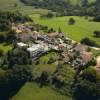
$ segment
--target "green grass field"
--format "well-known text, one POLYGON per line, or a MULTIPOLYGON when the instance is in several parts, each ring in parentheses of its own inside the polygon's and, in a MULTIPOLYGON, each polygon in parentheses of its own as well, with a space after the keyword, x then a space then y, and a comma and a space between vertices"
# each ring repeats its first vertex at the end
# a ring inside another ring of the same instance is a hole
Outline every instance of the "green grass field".
POLYGON ((73 16, 57 17, 56 17, 49 19, 44 18, 40 18, 39 15, 33 15, 35 14, 31 15, 30 15, 35 22, 43 25, 46 25, 55 29, 58 30, 59 26, 61 28, 63 32, 65 32, 68 37, 74 40, 79 42, 81 39, 86 37, 90 38, 95 41, 99 44, 100 44, 100 38, 97 38, 93 37, 93 33, 95 30, 99 30, 100 32, 100 23, 96 22, 91 22, 87 20, 83 17, 73 16), (77 22, 73 25, 68 25, 68 22, 69 18, 74 18, 76 21, 77 22))
POLYGON ((26 83, 14 97, 13 96, 11 100, 72 100, 70 97, 62 95, 59 93, 50 88, 51 87, 46 86, 41 88, 36 84, 32 82, 27 82, 29 83, 26 83))
POLYGON ((6 52, 12 49, 12 45, 9 45, 4 43, 0 43, 0 49, 4 51, 4 53, 8 53, 6 52))
POLYGON ((44 9, 33 9, 33 7, 31 6, 27 6, 20 2, 20 0, 0 0, 0 10, 5 11, 18 11, 24 14, 44 14, 48 12, 48 10, 44 9), (17 6, 14 5, 17 4, 17 6))

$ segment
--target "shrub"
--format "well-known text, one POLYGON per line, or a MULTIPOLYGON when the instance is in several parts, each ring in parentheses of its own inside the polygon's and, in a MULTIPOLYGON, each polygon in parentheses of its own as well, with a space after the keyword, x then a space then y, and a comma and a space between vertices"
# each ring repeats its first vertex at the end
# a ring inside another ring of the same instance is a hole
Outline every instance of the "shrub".
POLYGON ((86 45, 98 47, 98 46, 95 41, 92 40, 88 38, 83 38, 81 41, 81 43, 86 45))
POLYGON ((93 21, 100 22, 100 15, 97 16, 93 19, 93 21))
POLYGON ((100 38, 100 31, 94 31, 94 36, 98 38, 100 38))
POLYGON ((71 18, 70 17, 68 24, 71 25, 75 24, 75 19, 71 18))

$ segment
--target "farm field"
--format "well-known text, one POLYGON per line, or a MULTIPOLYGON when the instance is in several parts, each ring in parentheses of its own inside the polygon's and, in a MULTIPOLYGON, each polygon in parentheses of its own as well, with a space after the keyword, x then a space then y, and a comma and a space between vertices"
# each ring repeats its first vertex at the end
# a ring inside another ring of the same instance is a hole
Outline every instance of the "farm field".
POLYGON ((10 99, 13 100, 73 100, 71 98, 60 94, 49 87, 47 86, 45 86, 41 88, 40 89, 39 85, 38 85, 35 83, 31 82, 27 82, 20 90, 15 96, 10 99))
POLYGON ((65 32, 68 37, 78 42, 82 39, 86 37, 87 37, 95 41, 99 44, 100 44, 100 39, 98 38, 93 37, 93 33, 95 30, 99 30, 100 32, 100 23, 96 22, 89 21, 83 17, 73 16, 56 17, 49 19, 44 18, 40 18, 38 14, 33 15, 35 14, 31 15, 30 15, 35 22, 43 25, 46 25, 57 30, 59 29, 59 26, 63 32, 65 32), (70 18, 74 18, 76 21, 77 22, 73 25, 68 25, 68 22, 70 18))

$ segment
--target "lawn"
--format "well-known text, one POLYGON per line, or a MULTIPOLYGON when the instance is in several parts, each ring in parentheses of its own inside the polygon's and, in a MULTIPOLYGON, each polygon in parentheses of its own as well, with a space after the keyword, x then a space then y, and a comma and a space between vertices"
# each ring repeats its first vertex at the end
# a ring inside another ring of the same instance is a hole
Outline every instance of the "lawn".
POLYGON ((95 41, 99 44, 100 44, 100 38, 97 38, 93 37, 93 33, 95 30, 99 30, 100 32, 100 23, 96 22, 91 22, 84 18, 85 17, 71 16, 59 17, 55 17, 50 19, 42 18, 40 18, 38 14, 32 14, 34 15, 30 15, 35 22, 43 25, 46 25, 55 29, 58 30, 59 26, 61 28, 63 32, 65 32, 68 37, 78 42, 83 38, 87 37, 90 38, 95 41), (76 21, 77 22, 73 25, 68 25, 69 18, 74 18, 76 21))
POLYGON ((27 82, 20 90, 15 96, 10 99, 13 100, 72 100, 70 97, 62 95, 54 90, 47 86, 45 86, 41 88, 35 83, 31 82, 27 82))

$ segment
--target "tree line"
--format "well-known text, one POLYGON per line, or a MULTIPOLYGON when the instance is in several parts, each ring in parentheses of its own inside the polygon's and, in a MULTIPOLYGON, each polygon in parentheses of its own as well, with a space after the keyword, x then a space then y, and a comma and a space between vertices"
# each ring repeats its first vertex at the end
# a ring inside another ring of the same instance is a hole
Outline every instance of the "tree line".
POLYGON ((90 3, 88 0, 80 0, 75 4, 77 5, 73 4, 72 3, 70 0, 52 0, 54 1, 50 0, 40 0, 42 1, 38 0, 19 0, 22 2, 28 5, 30 5, 36 8, 43 8, 51 10, 57 13, 58 16, 70 15, 85 16, 95 16, 96 18, 94 20, 98 21, 98 17, 96 17, 100 15, 99 11, 100 13, 100 1, 98 0, 95 1, 90 3))

